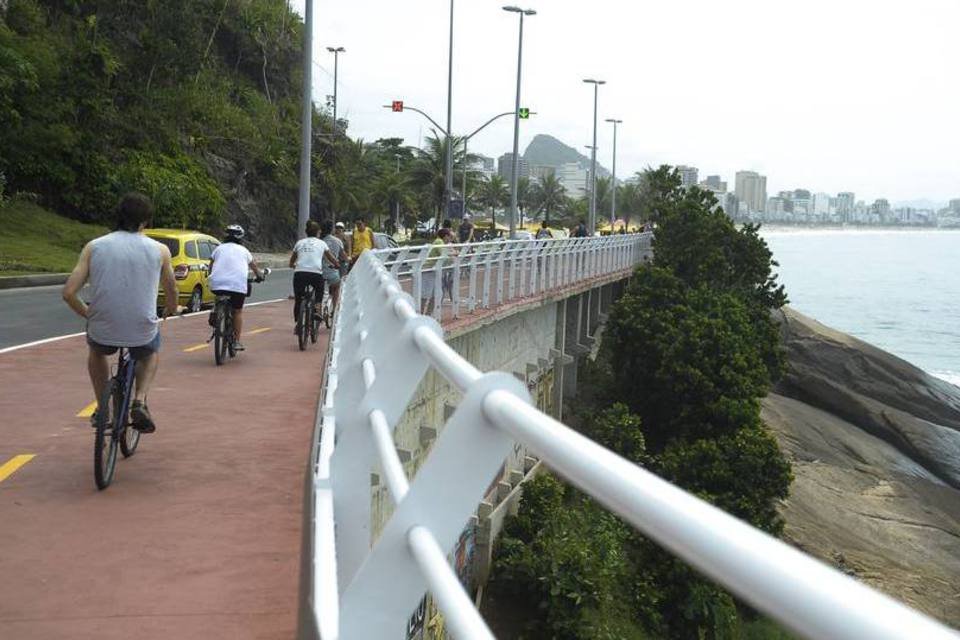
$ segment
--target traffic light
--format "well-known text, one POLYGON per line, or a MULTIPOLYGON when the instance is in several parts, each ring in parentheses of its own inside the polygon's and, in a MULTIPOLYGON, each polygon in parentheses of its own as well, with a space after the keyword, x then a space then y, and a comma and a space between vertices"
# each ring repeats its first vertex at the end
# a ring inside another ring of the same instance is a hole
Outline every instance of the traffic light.
POLYGON ((391 106, 393 112, 403 112, 403 104, 404 104, 402 100, 393 100, 391 106))
POLYGON ((519 118, 520 119, 529 119, 530 113, 530 112, 529 108, 521 107, 518 112, 519 118))

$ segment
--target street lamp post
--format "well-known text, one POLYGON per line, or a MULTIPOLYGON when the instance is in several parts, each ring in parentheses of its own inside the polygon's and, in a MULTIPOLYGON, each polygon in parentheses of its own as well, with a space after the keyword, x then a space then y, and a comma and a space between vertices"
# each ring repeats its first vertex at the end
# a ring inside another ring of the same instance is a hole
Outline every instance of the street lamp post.
MULTIPOLYGON (((400 207, 399 198, 397 198, 395 202, 395 224, 394 229, 395 233, 399 233, 400 221, 400 207)), ((400 171, 400 166, 401 154, 395 154, 396 164, 396 174, 399 175, 400 171)))
POLYGON ((585 79, 582 82, 594 85, 594 102, 593 125, 593 139, 591 159, 590 185, 590 199, 588 232, 591 236, 595 233, 596 225, 596 162, 597 140, 597 120, 598 90, 599 86, 605 84, 605 80, 585 79))
POLYGON ((305 21, 304 37, 303 84, 301 131, 300 177, 298 205, 298 224, 297 233, 300 238, 305 237, 305 227, 310 215, 311 146, 312 136, 312 51, 313 29, 313 0, 306 0, 304 17, 305 21))
POLYGON ((612 171, 611 211, 610 213, 611 229, 611 233, 613 233, 613 225, 616 218, 616 190, 617 186, 616 182, 617 152, 617 128, 618 124, 622 123, 622 120, 609 118, 605 121, 613 124, 613 148, 612 171))
POLYGON ((452 127, 452 82, 453 48, 454 6, 454 0, 450 0, 449 50, 448 59, 448 90, 447 113, 445 170, 445 199, 444 208, 441 214, 441 219, 437 221, 438 228, 442 221, 449 213, 450 204, 452 200, 453 186, 453 150, 452 127))
POLYGON ((519 121, 521 85, 523 31, 524 17, 536 15, 536 11, 531 9, 524 9, 514 6, 505 6, 502 10, 519 14, 519 35, 517 71, 516 101, 514 115, 514 133, 511 178, 511 201, 509 227, 510 239, 516 237, 516 227, 518 207, 519 143, 519 121))
MULTIPOLYGON (((327 47, 328 51, 334 54, 335 61, 334 66, 333 108, 333 116, 331 138, 331 158, 335 156, 336 149, 337 123, 338 101, 338 58, 340 53, 345 52, 344 47, 327 47)), ((336 212, 335 208, 331 207, 331 211, 333 222, 336 222, 336 212)))

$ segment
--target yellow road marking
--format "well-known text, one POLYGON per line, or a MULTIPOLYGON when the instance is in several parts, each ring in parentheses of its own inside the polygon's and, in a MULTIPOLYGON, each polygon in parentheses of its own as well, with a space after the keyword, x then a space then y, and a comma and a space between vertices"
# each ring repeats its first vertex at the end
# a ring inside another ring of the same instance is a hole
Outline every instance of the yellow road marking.
POLYGON ((22 454, 14 457, 1 466, 0 467, 0 482, 6 479, 24 465, 34 458, 36 454, 22 454))
POLYGON ((97 401, 94 401, 82 409, 76 415, 76 417, 83 418, 88 418, 92 416, 98 405, 97 401))
MULTIPOLYGON (((204 343, 196 345, 183 349, 183 351, 188 353, 200 350, 209 347, 209 343, 204 343)), ((246 332, 244 335, 254 335, 266 332, 271 330, 270 326, 265 328, 261 328, 246 332)))

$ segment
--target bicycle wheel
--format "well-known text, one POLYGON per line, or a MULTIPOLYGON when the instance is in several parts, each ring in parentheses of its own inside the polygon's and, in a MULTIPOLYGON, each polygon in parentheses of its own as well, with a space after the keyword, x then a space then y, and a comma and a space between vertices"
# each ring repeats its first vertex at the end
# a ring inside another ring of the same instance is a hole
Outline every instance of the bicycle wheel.
MULTIPOLYGON (((138 430, 133 428, 128 414, 127 416, 123 416, 124 421, 120 429, 120 435, 119 439, 120 449, 124 458, 128 458, 134 454, 139 443, 141 434, 138 430)), ((115 420, 120 418, 120 408, 122 403, 118 401, 117 415, 115 420)), ((133 388, 125 390, 127 394, 132 394, 133 388)), ((130 362, 129 366, 135 366, 135 362, 130 362)))
POLYGON ((235 341, 233 321, 233 315, 234 311, 232 307, 227 307, 225 310, 226 323, 225 324, 225 340, 227 352, 231 359, 235 357, 237 352, 235 348, 235 341))
POLYGON ((301 297, 298 318, 298 331, 297 336, 299 349, 302 351, 306 349, 310 327, 311 320, 309 312, 311 303, 308 294, 301 297))
POLYGON ((118 439, 115 429, 115 424, 118 420, 121 412, 122 395, 119 383, 115 378, 110 381, 108 388, 102 395, 98 403, 94 455, 94 465, 95 481, 98 489, 102 490, 109 486, 114 476, 117 455, 118 439))
POLYGON ((316 310, 316 299, 315 294, 310 296, 309 303, 310 301, 310 309, 309 313, 310 321, 310 341, 315 344, 318 340, 319 326, 322 320, 320 315, 316 310))
POLYGON ((214 354, 216 365, 222 365, 226 354, 226 337, 227 323, 224 305, 218 302, 216 307, 215 314, 214 347, 214 354))

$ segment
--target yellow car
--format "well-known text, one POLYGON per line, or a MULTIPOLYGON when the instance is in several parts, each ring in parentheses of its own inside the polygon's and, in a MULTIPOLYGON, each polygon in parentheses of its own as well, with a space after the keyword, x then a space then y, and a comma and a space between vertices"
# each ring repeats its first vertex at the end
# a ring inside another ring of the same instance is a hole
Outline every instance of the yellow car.
MULTIPOLYGON (((146 229, 145 235, 165 245, 170 250, 175 277, 177 281, 179 304, 186 307, 188 312, 198 312, 205 305, 214 303, 214 297, 208 285, 209 262, 213 250, 221 243, 209 235, 194 231, 173 229, 146 229)), ((158 308, 164 304, 164 295, 161 288, 158 299, 158 308)))

